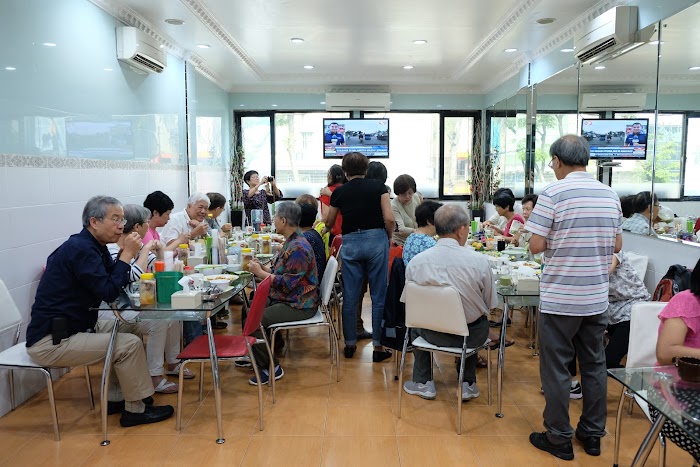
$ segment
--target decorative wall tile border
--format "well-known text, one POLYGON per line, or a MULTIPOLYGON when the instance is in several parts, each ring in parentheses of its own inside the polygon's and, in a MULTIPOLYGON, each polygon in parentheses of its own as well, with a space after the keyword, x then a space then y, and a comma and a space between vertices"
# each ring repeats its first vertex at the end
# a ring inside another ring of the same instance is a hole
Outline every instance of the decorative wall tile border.
MULTIPOLYGON (((184 164, 171 164, 155 163, 143 161, 123 160, 116 160, 112 161, 99 159, 73 158, 33 155, 12 154, 0 154, 0 167, 48 168, 82 169, 89 170, 97 169, 116 170, 163 171, 187 171, 188 167, 184 164)), ((225 167, 216 169, 226 171, 225 167)))

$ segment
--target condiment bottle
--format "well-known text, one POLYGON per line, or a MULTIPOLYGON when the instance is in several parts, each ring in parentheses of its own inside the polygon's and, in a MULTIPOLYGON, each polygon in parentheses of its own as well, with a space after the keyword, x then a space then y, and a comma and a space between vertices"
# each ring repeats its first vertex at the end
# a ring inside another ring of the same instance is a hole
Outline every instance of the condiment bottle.
POLYGON ((247 271, 249 270, 249 265, 250 261, 254 258, 254 254, 251 248, 243 248, 241 254, 241 262, 242 270, 247 271))
POLYGON ((181 261, 185 265, 187 265, 187 261, 189 254, 189 245, 184 243, 178 246, 178 254, 177 259, 181 261))
POLYGON ((252 234, 251 238, 249 242, 250 247, 253 252, 256 253, 259 251, 260 245, 259 247, 260 238, 259 234, 252 234))
POLYGON ((264 254, 270 254, 271 252, 271 243, 270 236, 268 235, 264 235, 262 236, 261 249, 261 253, 264 254))
POLYGON ((151 305, 155 303, 156 293, 156 281, 153 273, 143 273, 140 277, 140 305, 151 305))

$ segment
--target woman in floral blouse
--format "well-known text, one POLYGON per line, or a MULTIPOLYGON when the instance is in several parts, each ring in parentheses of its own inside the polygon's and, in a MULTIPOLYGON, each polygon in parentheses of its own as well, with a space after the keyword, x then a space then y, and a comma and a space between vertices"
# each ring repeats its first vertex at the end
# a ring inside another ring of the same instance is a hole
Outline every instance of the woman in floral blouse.
POLYGON ((263 212, 263 223, 269 226, 272 222, 268 206, 269 203, 274 203, 276 199, 281 199, 283 195, 276 185, 276 181, 272 176, 260 177, 257 171, 251 170, 244 174, 244 180, 249 187, 248 189, 243 189, 243 201, 246 217, 246 223, 251 226, 251 210, 260 208, 263 212), (265 188, 267 183, 267 192, 265 188))
MULTIPOLYGON (((316 314, 319 304, 319 282, 316 263, 313 249, 299 229, 302 210, 295 202, 284 202, 279 204, 274 220, 276 232, 284 236, 286 240, 273 262, 271 267, 263 266, 254 259, 249 265, 249 271, 262 279, 271 276, 271 286, 268 305, 264 311, 262 324, 269 336, 268 327, 273 324, 310 319, 316 314)), ((269 358, 264 346, 259 344, 253 347, 256 362, 260 368, 264 368, 260 373, 261 383, 266 384, 269 379, 269 358)), ((285 374, 275 358, 275 379, 279 379, 285 374)), ((257 384, 256 378, 252 377, 249 381, 253 386, 257 384)), ((257 337, 262 337, 259 331, 257 337)))

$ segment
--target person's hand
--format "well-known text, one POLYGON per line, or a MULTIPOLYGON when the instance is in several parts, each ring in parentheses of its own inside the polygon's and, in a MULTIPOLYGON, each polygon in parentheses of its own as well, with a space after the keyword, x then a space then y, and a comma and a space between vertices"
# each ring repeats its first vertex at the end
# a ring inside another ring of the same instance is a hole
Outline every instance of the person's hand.
POLYGON ((138 254, 142 246, 141 236, 136 232, 132 232, 124 238, 123 248, 123 252, 133 258, 138 254))
POLYGON ((159 242, 156 240, 151 240, 143 246, 143 249, 146 253, 150 251, 157 251, 159 242))
POLYGON ((265 176, 261 178, 260 185, 264 184, 268 182, 268 178, 269 177, 265 176))
POLYGON ((189 232, 182 233, 176 240, 177 245, 182 244, 189 244, 189 243, 191 236, 189 232))
POLYGON ((195 219, 190 219, 188 223, 189 226, 193 228, 195 228, 200 225, 200 222, 195 219))
POLYGON ((248 263, 248 270, 252 273, 257 276, 262 272, 262 266, 255 258, 248 263))
POLYGON ((493 225, 493 223, 492 222, 487 220, 488 221, 484 221, 482 225, 484 227, 488 227, 493 225))
POLYGON ((323 196, 330 196, 332 195, 332 191, 326 186, 325 186, 320 189, 320 195, 323 196))
POLYGON ((230 233, 232 230, 232 225, 229 223, 227 223, 221 226, 221 230, 226 233, 230 233))
POLYGON ((194 229, 190 231, 190 234, 191 238, 195 238, 203 235, 207 233, 208 229, 208 224, 204 223, 199 223, 194 229))

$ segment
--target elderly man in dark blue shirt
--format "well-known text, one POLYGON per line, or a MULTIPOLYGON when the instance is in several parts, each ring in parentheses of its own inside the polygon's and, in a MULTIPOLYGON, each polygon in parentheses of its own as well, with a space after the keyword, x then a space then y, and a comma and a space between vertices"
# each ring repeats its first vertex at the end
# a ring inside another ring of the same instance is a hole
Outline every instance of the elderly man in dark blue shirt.
MULTIPOLYGON (((67 367, 89 365, 105 359, 110 338, 111 326, 102 325, 97 322, 98 313, 90 308, 97 308, 102 301, 109 302, 115 301, 122 289, 129 281, 130 263, 141 247, 141 237, 135 232, 125 239, 123 249, 115 262, 105 246, 120 239, 124 224, 123 208, 116 198, 97 195, 88 201, 82 213, 83 231, 72 236, 49 256, 45 272, 39 284, 27 332, 27 350, 32 359, 42 365, 67 367)), ((109 393, 109 413, 122 413, 120 422, 123 427, 163 421, 174 413, 172 406, 153 406, 153 388, 141 339, 133 334, 120 332, 116 337, 112 381, 109 393)))

